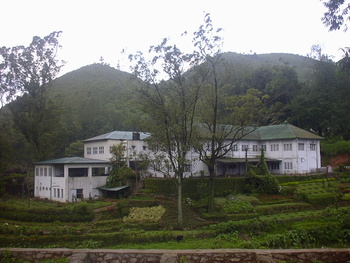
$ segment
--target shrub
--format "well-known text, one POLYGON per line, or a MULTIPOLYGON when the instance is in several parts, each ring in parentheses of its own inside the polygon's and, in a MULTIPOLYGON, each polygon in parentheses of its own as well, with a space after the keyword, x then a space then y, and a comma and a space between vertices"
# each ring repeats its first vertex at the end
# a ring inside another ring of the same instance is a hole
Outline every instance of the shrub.
POLYGON ((106 186, 109 188, 122 186, 126 184, 126 182, 127 178, 136 176, 136 174, 130 167, 126 167, 122 166, 124 167, 115 167, 110 173, 110 174, 107 179, 106 186))
POLYGON ((226 202, 224 203, 223 208, 224 212, 227 213, 231 214, 240 213, 250 213, 255 211, 254 208, 250 202, 243 200, 237 197, 231 196, 232 197, 228 197, 226 202))
MULTIPOLYGON (((268 175, 264 176, 258 176, 253 172, 250 172, 249 175, 245 180, 245 192, 248 193, 269 194, 275 194, 279 193, 279 187, 278 182, 275 176, 268 175)), ((249 170, 253 171, 253 169, 249 170)))
POLYGON ((116 205, 117 218, 118 217, 120 217, 121 218, 128 215, 130 212, 130 208, 128 200, 122 199, 123 200, 119 200, 119 201, 116 205))
MULTIPOLYGON (((243 193, 244 190, 245 178, 241 177, 242 178, 215 178, 214 181, 214 193, 215 197, 225 197, 230 194, 236 194, 243 193)), ((145 181, 145 187, 144 192, 157 194, 169 196, 177 196, 177 183, 176 179, 147 178, 145 181)), ((185 198, 188 197, 194 200, 198 200, 206 194, 203 192, 209 183, 209 179, 205 178, 185 178, 183 181, 183 195, 185 198)))
POLYGON ((166 210, 163 206, 159 205, 160 206, 145 208, 135 207, 130 209, 130 214, 127 216, 123 218, 123 222, 126 223, 136 223, 157 222, 161 219, 164 214, 166 210))

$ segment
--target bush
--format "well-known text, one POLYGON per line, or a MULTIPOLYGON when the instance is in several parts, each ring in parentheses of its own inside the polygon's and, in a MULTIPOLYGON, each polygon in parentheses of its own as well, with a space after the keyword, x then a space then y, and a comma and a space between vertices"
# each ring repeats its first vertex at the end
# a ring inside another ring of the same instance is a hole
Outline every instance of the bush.
POLYGON ((124 167, 117 167, 113 169, 107 179, 106 186, 109 188, 117 187, 125 185, 128 178, 137 176, 136 175, 136 174, 130 167, 126 167, 122 166, 124 167))
MULTIPOLYGON (((255 175, 255 173, 254 172, 250 172, 246 179, 245 180, 245 192, 250 194, 254 193, 261 194, 278 194, 279 192, 279 187, 278 182, 275 176, 268 175, 266 176, 261 176, 255 175)), ((253 169, 249 170, 253 171, 253 169)))
POLYGON ((159 205, 160 206, 146 208, 134 207, 130 209, 130 211, 129 215, 123 218, 123 222, 126 223, 148 223, 157 222, 161 219, 164 214, 166 210, 163 206, 159 205))
POLYGON ((244 213, 250 213, 255 212, 255 210, 253 206, 250 202, 243 200, 237 197, 231 196, 232 197, 228 197, 226 202, 224 203, 223 208, 224 212, 227 213, 231 214, 244 213))
MULTIPOLYGON (((242 178, 215 178, 214 181, 214 193, 215 197, 225 197, 231 194, 238 194, 243 193, 244 188, 245 178, 241 177, 242 178)), ((167 179, 153 178, 145 179, 145 189, 144 189, 147 193, 151 193, 163 195, 168 196, 177 196, 177 183, 176 179, 167 179)), ((184 198, 188 197, 194 200, 199 200, 206 194, 202 192, 209 186, 209 179, 205 178, 185 178, 183 181, 183 194, 184 198)))
POLYGON ((76 203, 78 204, 73 204, 70 208, 68 207, 52 209, 53 208, 37 208, 33 209, 17 208, 4 205, 0 205, 0 211, 2 211, 2 217, 8 219, 21 221, 34 222, 53 222, 57 221, 64 222, 84 222, 91 221, 94 217, 92 210, 88 208, 87 204, 81 203, 76 203))

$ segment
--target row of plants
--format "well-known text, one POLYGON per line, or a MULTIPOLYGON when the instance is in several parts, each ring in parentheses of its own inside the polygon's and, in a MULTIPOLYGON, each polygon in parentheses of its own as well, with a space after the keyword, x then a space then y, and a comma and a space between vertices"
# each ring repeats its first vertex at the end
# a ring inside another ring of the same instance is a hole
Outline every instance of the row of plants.
MULTIPOLYGON (((291 246, 291 248, 312 247, 313 245, 336 243, 333 239, 334 235, 317 243, 307 242, 303 245, 295 243, 292 247, 289 239, 305 230, 308 235, 317 239, 319 235, 325 234, 327 229, 334 229, 335 233, 339 236, 337 244, 349 244, 348 233, 350 218, 350 208, 346 207, 342 208, 329 208, 321 210, 286 213, 270 215, 262 215, 246 220, 223 222, 206 227, 201 230, 180 232, 170 229, 156 230, 158 227, 151 229, 144 228, 148 223, 121 224, 116 228, 109 232, 98 231, 97 233, 91 233, 56 235, 33 235, 27 236, 17 233, 17 236, 5 235, 0 236, 0 246, 31 247, 58 247, 62 246, 74 248, 90 248, 113 247, 117 244, 121 247, 128 247, 132 244, 154 244, 174 242, 177 235, 184 235, 186 242, 197 239, 207 239, 210 244, 215 238, 216 242, 224 242, 226 247, 231 241, 231 247, 238 246, 248 248, 257 247, 261 248, 268 247, 275 248, 291 246), (241 238, 244 236, 244 242, 236 240, 241 238), (308 222, 301 225, 297 225, 301 222, 308 222), (283 242, 279 240, 285 236, 283 242), (290 228, 296 231, 291 233, 290 228), (275 247, 272 244, 281 244, 275 247)), ((99 222, 96 227, 101 227, 105 224, 113 225, 116 221, 112 222, 99 222)), ((202 240, 203 246, 206 242, 202 240)))
MULTIPOLYGON (((224 197, 231 194, 235 195, 247 192, 247 185, 251 185, 248 177, 235 177, 231 178, 215 178, 215 193, 214 193, 216 197, 224 197)), ((167 196, 174 196, 177 192, 177 183, 176 179, 145 178, 145 187, 144 192, 149 193, 167 196)), ((202 198, 202 193, 209 190, 209 178, 185 178, 183 181, 183 196, 190 198, 194 200, 198 200, 202 198)), ((275 179, 280 184, 292 182, 308 181, 318 179, 322 179, 325 175, 305 175, 301 176, 297 175, 283 175, 278 176, 270 176, 266 178, 271 178, 275 179)), ((264 175, 256 178, 265 179, 264 175)))
POLYGON ((72 206, 60 207, 56 209, 48 208, 20 208, 13 206, 11 206, 4 202, 0 202, 0 211, 2 214, 2 218, 19 221, 32 222, 52 222, 56 221, 65 222, 86 222, 91 221, 94 217, 93 211, 88 204, 84 203, 78 203, 72 206))

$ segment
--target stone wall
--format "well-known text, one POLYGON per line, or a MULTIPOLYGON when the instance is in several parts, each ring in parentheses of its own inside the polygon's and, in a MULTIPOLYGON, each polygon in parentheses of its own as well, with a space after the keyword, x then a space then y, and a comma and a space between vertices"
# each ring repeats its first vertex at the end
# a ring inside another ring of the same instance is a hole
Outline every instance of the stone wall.
POLYGON ((88 249, 44 249, 0 248, 0 258, 1 260, 3 251, 10 251, 13 257, 20 258, 32 262, 39 262, 45 259, 69 258, 69 262, 74 263, 93 263, 97 262, 114 263, 175 263, 179 262, 198 263, 215 263, 238 262, 278 263, 283 261, 298 262, 312 262, 312 261, 332 263, 341 263, 350 262, 350 249, 312 249, 290 250, 270 250, 238 249, 195 250, 126 250, 88 249))

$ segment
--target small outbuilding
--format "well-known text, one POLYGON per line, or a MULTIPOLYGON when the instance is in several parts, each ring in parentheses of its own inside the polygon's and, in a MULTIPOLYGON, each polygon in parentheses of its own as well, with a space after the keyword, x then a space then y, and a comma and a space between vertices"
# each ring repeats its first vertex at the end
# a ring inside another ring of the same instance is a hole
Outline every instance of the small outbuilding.
POLYGON ((77 157, 68 157, 52 160, 42 161, 34 163, 35 167, 35 176, 34 181, 35 187, 34 192, 34 196, 60 202, 72 202, 90 199, 96 199, 100 197, 101 193, 99 187, 106 185, 107 178, 111 169, 111 165, 109 161, 77 157))

